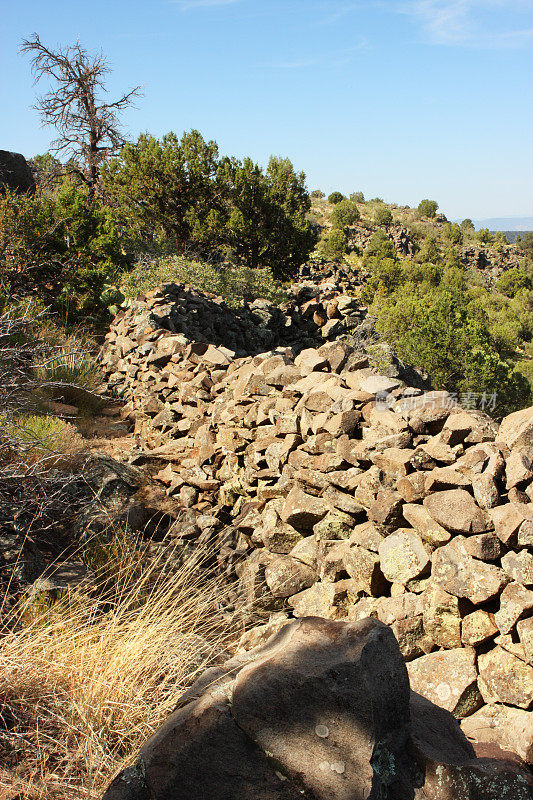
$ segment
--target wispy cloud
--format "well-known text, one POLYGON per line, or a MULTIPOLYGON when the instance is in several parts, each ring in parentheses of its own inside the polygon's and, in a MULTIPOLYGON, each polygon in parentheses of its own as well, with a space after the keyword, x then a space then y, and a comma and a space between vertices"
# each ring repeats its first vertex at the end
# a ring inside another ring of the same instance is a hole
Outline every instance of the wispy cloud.
POLYGON ((173 0, 179 7, 183 11, 202 8, 232 5, 242 1, 240 0, 173 0))
MULTIPOLYGON (((409 14, 420 22, 431 43, 443 45, 466 46, 480 48, 506 48, 519 47, 533 38, 533 27, 511 30, 496 30, 497 24, 489 19, 487 20, 488 26, 484 27, 479 23, 483 12, 489 12, 499 6, 505 8, 507 4, 502 0, 411 0, 410 2, 400 3, 397 8, 399 12, 409 14)), ((521 4, 531 7, 531 2, 521 4)))

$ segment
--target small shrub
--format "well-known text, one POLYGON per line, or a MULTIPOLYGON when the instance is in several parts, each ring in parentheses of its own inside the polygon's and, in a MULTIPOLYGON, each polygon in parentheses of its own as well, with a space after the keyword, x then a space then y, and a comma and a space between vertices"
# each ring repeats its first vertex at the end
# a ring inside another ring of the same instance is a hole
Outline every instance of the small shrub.
POLYGON ((474 225, 471 219, 469 218, 465 218, 460 224, 461 229, 466 232, 473 232, 475 229, 474 225))
POLYGON ((350 195, 350 199, 354 202, 361 203, 365 202, 365 200, 363 192, 359 191, 351 194, 350 195))
POLYGON ((328 203, 334 205, 339 203, 346 198, 344 196, 341 192, 337 191, 333 191, 328 197, 328 203))
POLYGON ((27 467, 46 461, 49 466, 54 466, 58 458, 62 459, 83 452, 85 448, 85 442, 73 425, 55 417, 43 414, 19 414, 11 418, 0 416, 0 423, 2 430, 0 448, 2 466, 17 462, 27 467))
POLYGON ((533 232, 526 232, 520 239, 519 246, 521 250, 528 259, 533 259, 533 232))
POLYGON ((424 216, 429 218, 433 218, 436 216, 436 212, 438 208, 438 203, 435 201, 424 199, 419 204, 417 209, 420 216, 424 216))
POLYGON ((485 244, 491 244, 494 242, 494 238, 488 228, 481 228, 476 234, 476 238, 480 243, 485 244))
POLYGON ((35 376, 44 383, 60 383, 68 385, 74 384, 78 387, 89 389, 95 389, 101 382, 102 376, 99 368, 95 361, 75 340, 71 345, 65 343, 51 353, 49 357, 40 364, 34 367, 35 376))
POLYGON ((421 263, 429 262, 435 264, 441 263, 441 257, 438 245, 437 240, 434 236, 427 236, 424 240, 420 249, 417 255, 417 260, 421 263))
POLYGON ((391 212, 389 208, 385 205, 380 204, 375 210, 374 216, 374 220, 377 225, 386 226, 390 225, 393 221, 393 217, 391 212))
POLYGON ((124 275, 120 288, 125 297, 131 299, 164 283, 187 283, 191 288, 209 292, 222 297, 231 307, 237 307, 243 301, 252 301, 261 297, 273 303, 283 302, 286 296, 281 285, 267 268, 253 269, 243 266, 212 264, 179 256, 173 256, 166 258, 156 259, 146 262, 140 261, 133 270, 124 275))
POLYGON ((366 246, 365 253, 365 261, 372 258, 376 258, 381 259, 386 258, 395 259, 397 256, 396 249, 393 242, 383 230, 376 230, 372 236, 366 246))
POLYGON ((350 200, 344 199, 336 205, 331 215, 331 220, 333 227, 341 229, 347 226, 352 225, 360 219, 360 214, 356 204, 350 200))
POLYGON ((405 278, 405 274, 402 266, 397 260, 389 258, 373 259, 369 264, 370 269, 372 274, 386 291, 388 293, 392 292, 404 282, 405 278))
POLYGON ((515 267, 504 272, 500 277, 496 283, 496 290, 513 299, 518 292, 525 289, 529 290, 533 287, 533 283, 529 275, 522 269, 515 267))
POLYGON ((326 234, 319 244, 319 251, 322 256, 333 261, 341 261, 346 253, 347 245, 347 241, 344 233, 341 229, 335 228, 326 234))
POLYGON ((448 268, 452 267, 458 269, 463 270, 463 263, 457 246, 452 245, 445 250, 444 257, 445 267, 448 268))
POLYGON ((325 193, 322 190, 318 189, 314 189, 316 190, 311 191, 310 195, 312 198, 321 199, 325 197, 325 193))
POLYGON ((461 245, 463 241, 463 232, 460 226, 456 223, 448 223, 444 228, 443 234, 445 239, 451 244, 456 245, 461 245))

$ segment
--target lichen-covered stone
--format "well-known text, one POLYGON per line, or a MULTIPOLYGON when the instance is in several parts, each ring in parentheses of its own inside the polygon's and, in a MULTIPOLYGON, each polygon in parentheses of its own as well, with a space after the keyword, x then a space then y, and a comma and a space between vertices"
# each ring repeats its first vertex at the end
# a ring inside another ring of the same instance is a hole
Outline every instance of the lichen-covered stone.
POLYGON ((528 710, 533 704, 533 668, 515 656, 500 647, 496 647, 488 652, 479 656, 479 688, 486 703, 500 702, 528 710))
POLYGON ((422 540, 413 530, 405 528, 398 530, 383 540, 379 547, 379 554, 382 572, 389 581, 405 584, 411 579, 420 576, 428 569, 430 558, 422 540))

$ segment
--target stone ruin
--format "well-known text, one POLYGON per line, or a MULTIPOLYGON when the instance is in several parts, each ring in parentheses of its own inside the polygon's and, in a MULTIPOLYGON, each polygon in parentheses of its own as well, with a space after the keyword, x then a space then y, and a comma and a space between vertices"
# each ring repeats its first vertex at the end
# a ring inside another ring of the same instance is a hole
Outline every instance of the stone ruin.
MULTIPOLYGON (((265 623, 242 636, 241 651, 252 650, 293 620, 314 617, 357 625, 370 618, 389 626, 397 641, 413 691, 453 715, 470 741, 492 742, 530 762, 533 757, 533 408, 515 412, 498 424, 480 411, 463 408, 446 392, 426 391, 379 373, 365 354, 316 325, 312 303, 288 315, 263 303, 233 313, 220 301, 182 286, 166 286, 139 298, 115 319, 100 356, 107 372, 107 384, 124 402, 123 416, 134 426, 138 445, 130 459, 150 473, 172 523, 154 547, 194 547, 197 541, 209 542, 221 570, 237 582, 233 602, 249 609, 254 620, 265 623), (286 338, 274 346, 280 330, 286 338), (309 341, 321 334, 322 344, 309 341)), ((341 794, 311 794, 315 797, 345 797, 341 794)), ((330 318, 344 326, 343 316, 330 318)))

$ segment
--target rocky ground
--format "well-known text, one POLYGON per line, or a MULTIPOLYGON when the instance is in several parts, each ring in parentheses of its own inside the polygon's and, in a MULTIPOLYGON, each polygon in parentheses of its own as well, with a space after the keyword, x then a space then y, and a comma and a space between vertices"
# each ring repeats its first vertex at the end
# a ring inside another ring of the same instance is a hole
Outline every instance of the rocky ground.
MULTIPOLYGON (((191 717, 208 721, 207 748, 226 747, 212 759, 236 759, 238 780, 264 797, 309 797, 485 798, 529 796, 525 763, 533 760, 533 408, 512 414, 499 425, 484 413, 460 406, 448 393, 429 390, 424 376, 400 362, 379 338, 358 298, 357 278, 350 274, 307 269, 286 305, 278 308, 260 300, 232 311, 219 298, 171 284, 138 298, 114 320, 99 358, 106 372, 105 394, 114 399, 87 432, 92 451, 83 476, 101 511, 77 523, 84 534, 104 526, 110 515, 145 537, 153 553, 168 553, 168 570, 201 545, 213 554, 207 565, 226 577, 232 589, 224 600, 226 614, 243 613, 251 625, 239 644, 237 687, 245 673, 266 681, 262 645, 282 630, 279 657, 284 665, 291 637, 325 649, 315 680, 319 683, 346 669, 356 670, 363 692, 370 692, 367 671, 337 646, 338 636, 355 637, 350 647, 375 636, 386 644, 395 696, 384 704, 402 732, 386 759, 399 759, 391 789, 375 763, 384 735, 379 703, 371 714, 372 753, 341 731, 333 749, 344 748, 342 758, 327 753, 292 709, 289 715, 294 731, 284 729, 288 751, 273 752, 256 717, 237 718, 228 708, 234 688, 208 692, 173 719, 147 748, 147 763, 166 757, 167 742, 190 731, 191 717), (360 794, 346 794, 346 779, 366 763, 360 794), (263 751, 244 758, 241 728, 263 751), (472 744, 501 761, 476 761, 472 744), (301 769, 286 753, 295 748, 307 765, 301 769), (514 754, 503 767, 499 748, 514 754), (437 747, 434 730, 448 731, 437 747), (270 758, 283 766, 272 773, 270 758), (311 616, 327 622, 305 622, 311 616)), ((182 798, 198 778, 188 749, 177 762, 188 775, 185 794, 157 775, 148 797, 182 798)), ((63 586, 81 578, 69 561, 40 576, 41 587, 63 586)), ((109 790, 108 800, 146 797, 134 773, 124 779, 136 785, 128 795, 122 779, 109 790)), ((233 786, 217 794, 224 781, 212 772, 205 798, 241 797, 233 786)), ((296 699, 303 690, 294 676, 285 678, 296 699)), ((362 711, 350 697, 351 726, 362 711)), ((266 715, 278 715, 274 700, 266 715)))
POLYGON ((495 741, 530 761, 533 757, 533 618, 533 458, 533 408, 510 415, 499 426, 484 413, 463 409, 446 393, 406 385, 404 371, 390 359, 388 376, 372 366, 357 327, 365 324, 364 312, 342 289, 292 305, 283 317, 259 302, 235 316, 218 301, 177 286, 167 286, 137 301, 114 322, 101 355, 110 387, 124 402, 122 414, 133 425, 136 444, 129 461, 149 472, 171 524, 154 547, 193 546, 196 541, 210 541, 222 572, 239 580, 233 603, 244 605, 266 626, 243 637, 242 648, 255 646, 291 619, 310 616, 351 621, 372 617, 390 625, 397 638, 414 690, 455 715, 471 740, 495 741), (261 346, 274 344, 277 327, 282 344, 261 354, 261 346), (357 320, 346 339, 334 338, 350 330, 348 317, 357 320))

